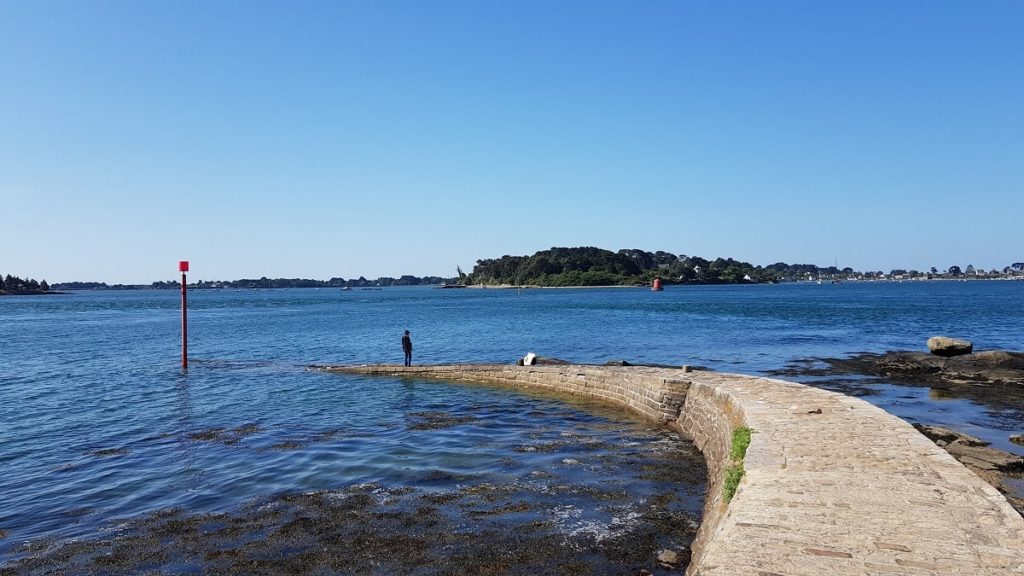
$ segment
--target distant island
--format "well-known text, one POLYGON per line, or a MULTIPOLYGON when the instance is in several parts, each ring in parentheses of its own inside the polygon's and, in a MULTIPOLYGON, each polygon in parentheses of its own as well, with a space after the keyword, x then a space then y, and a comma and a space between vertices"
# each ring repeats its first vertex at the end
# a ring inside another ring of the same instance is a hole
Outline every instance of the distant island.
POLYGON ((667 284, 740 284, 815 281, 902 280, 1024 277, 1024 263, 1014 263, 998 271, 985 271, 969 265, 963 270, 955 264, 942 273, 933 266, 928 272, 895 269, 887 274, 881 271, 858 272, 851 268, 821 267, 810 264, 788 264, 780 262, 766 266, 758 266, 728 258, 707 259, 696 256, 678 255, 663 251, 649 252, 637 249, 625 249, 615 252, 593 247, 562 248, 555 247, 527 256, 503 256, 497 259, 479 260, 471 273, 460 279, 463 283, 473 285, 528 285, 546 287, 635 285, 649 285, 656 278, 667 284))
MULTIPOLYGON (((856 271, 851 268, 821 267, 811 264, 789 264, 781 262, 763 266, 721 257, 711 260, 696 256, 678 255, 663 251, 649 252, 637 249, 623 249, 616 252, 594 247, 555 247, 527 256, 503 256, 499 258, 479 260, 468 275, 457 266, 457 277, 411 276, 347 279, 336 277, 326 280, 291 278, 268 278, 213 281, 199 280, 188 285, 192 289, 350 288, 367 288, 426 285, 455 286, 527 286, 550 287, 599 286, 648 286, 657 278, 665 284, 748 284, 810 281, 831 283, 884 280, 977 279, 1024 279, 1024 262, 1013 263, 1001 269, 984 270, 969 264, 964 268, 954 264, 942 272, 933 266, 927 271, 895 269, 890 271, 856 271)), ((80 281, 49 284, 45 281, 0 275, 0 295, 54 294, 56 290, 109 290, 180 289, 180 283, 174 280, 153 282, 149 284, 112 284, 80 281)))

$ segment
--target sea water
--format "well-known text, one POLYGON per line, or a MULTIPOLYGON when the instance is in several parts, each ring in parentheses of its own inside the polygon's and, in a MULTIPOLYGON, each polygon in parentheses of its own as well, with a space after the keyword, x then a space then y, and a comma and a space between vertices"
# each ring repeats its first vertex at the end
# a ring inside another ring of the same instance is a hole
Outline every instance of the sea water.
MULTIPOLYGON (((942 334, 971 339, 977 349, 1024 349, 1024 282, 979 281, 728 286, 671 286, 661 293, 643 289, 436 289, 428 287, 395 287, 382 289, 192 290, 189 295, 190 369, 180 371, 179 295, 176 291, 74 292, 64 295, 0 298, 0 506, 0 558, 17 545, 37 538, 74 538, 116 528, 117 523, 172 506, 191 512, 223 512, 270 495, 364 485, 454 490, 467 483, 528 482, 538 470, 557 470, 557 485, 611 484, 641 500, 665 491, 665 483, 644 477, 623 462, 693 454, 692 447, 641 422, 600 407, 498 388, 319 373, 306 368, 313 364, 400 363, 402 331, 412 331, 414 364, 470 362, 513 363, 528 352, 583 363, 626 362, 700 366, 721 371, 766 374, 798 360, 901 349, 922 350, 928 336, 942 334), (653 447, 637 457, 635 446, 653 447)), ((1024 421, 1019 410, 987 408, 962 399, 940 399, 921 389, 882 385, 865 398, 908 420, 953 425, 1019 453, 1005 438, 1024 421)), ((703 486, 695 481, 680 489, 679 506, 699 515, 703 486)), ((608 525, 609 519, 568 515, 581 527, 608 525)), ((587 508, 564 497, 570 510, 587 508)))

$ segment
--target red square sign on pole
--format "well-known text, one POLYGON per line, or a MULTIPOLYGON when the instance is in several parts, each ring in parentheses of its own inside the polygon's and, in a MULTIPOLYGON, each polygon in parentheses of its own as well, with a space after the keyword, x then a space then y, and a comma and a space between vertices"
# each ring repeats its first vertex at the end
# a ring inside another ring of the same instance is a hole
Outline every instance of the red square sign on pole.
POLYGON ((182 369, 186 371, 188 366, 187 339, 187 290, 186 273, 189 269, 189 261, 179 261, 179 270, 181 273, 181 315, 182 355, 182 369))

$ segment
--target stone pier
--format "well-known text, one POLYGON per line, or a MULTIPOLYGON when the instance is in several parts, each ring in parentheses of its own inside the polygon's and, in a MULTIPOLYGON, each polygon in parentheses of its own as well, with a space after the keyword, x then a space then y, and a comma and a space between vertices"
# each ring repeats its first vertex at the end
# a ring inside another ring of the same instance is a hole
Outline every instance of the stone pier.
POLYGON ((688 575, 827 576, 878 574, 1024 575, 1024 521, 1002 495, 905 422, 862 400, 799 384, 749 376, 644 367, 462 365, 409 367, 377 366, 315 366, 324 371, 437 379, 457 382, 490 383, 550 390, 603 401, 673 427, 693 441, 706 457, 710 478, 703 520, 693 547, 688 575), (745 425, 754 430, 744 463, 746 472, 731 503, 723 502, 722 485, 733 429, 745 425))

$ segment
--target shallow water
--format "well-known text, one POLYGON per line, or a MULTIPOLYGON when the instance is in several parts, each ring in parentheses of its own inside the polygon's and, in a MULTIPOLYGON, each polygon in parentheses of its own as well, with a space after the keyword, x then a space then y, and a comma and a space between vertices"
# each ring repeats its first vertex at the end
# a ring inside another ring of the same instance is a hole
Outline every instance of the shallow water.
MULTIPOLYGON (((3 493, 11 496, 4 505, 18 513, 3 517, 10 560, 62 557, 46 540, 24 547, 22 541, 43 537, 60 541, 75 538, 99 539, 103 554, 109 554, 107 539, 123 539, 122 548, 134 550, 151 544, 153 524, 166 515, 227 513, 289 501, 287 494, 368 492, 377 500, 366 512, 369 519, 399 513, 410 514, 409 525, 422 520, 424 499, 453 504, 445 512, 452 525, 474 532, 486 526, 512 532, 522 525, 541 522, 551 537, 563 538, 581 548, 643 532, 647 547, 686 548, 698 521, 705 488, 703 460, 693 447, 673 433, 601 406, 561 397, 519 393, 508 389, 382 378, 354 377, 290 370, 294 385, 284 384, 278 367, 199 362, 157 409, 152 397, 119 399, 157 417, 124 427, 106 423, 116 430, 9 461, 14 473, 0 481, 3 493), (647 528, 652 500, 682 528, 651 534, 647 528), (235 389, 242 380, 249 381, 249 394, 235 389)), ((175 559, 199 571, 233 571, 215 563, 209 551, 175 559)), ((624 567, 591 559, 590 572, 615 573, 624 567)), ((246 519, 243 513, 235 523, 266 530, 262 519, 246 519)), ((376 536, 381 540, 409 537, 405 529, 376 536)), ((117 567, 128 572, 153 566, 129 564, 117 567)), ((161 527, 160 547, 167 547, 168 532, 161 527)), ((289 527, 283 517, 276 531, 289 527)), ((49 559, 41 565, 54 569, 49 559)))
MULTIPOLYGON (((622 359, 635 363, 694 364, 718 370, 761 374, 807 357, 836 357, 862 351, 922 349, 928 336, 945 334, 972 339, 978 349, 1024 349, 1024 282, 910 282, 904 284, 774 285, 732 287, 671 287, 657 294, 644 289, 534 290, 437 290, 424 287, 345 292, 328 290, 192 291, 190 295, 191 370, 185 375, 179 370, 178 294, 172 291, 84 292, 45 297, 3 297, 0 305, 0 502, 0 554, 29 538, 82 536, 120 520, 171 507, 203 513, 223 512, 274 494, 340 489, 370 482, 385 489, 457 490, 457 482, 432 486, 430 478, 471 476, 482 482, 514 483, 538 468, 551 467, 568 474, 564 482, 577 483, 574 471, 587 469, 584 446, 552 440, 554 432, 586 424, 600 445, 646 443, 651 431, 617 414, 499 389, 324 374, 305 370, 307 364, 401 362, 400 332, 412 330, 415 363, 512 362, 529 351, 583 363, 622 359), (516 451, 534 440, 532 433, 557 444, 553 452, 516 451), (578 467, 557 464, 566 459, 585 462, 578 467)), ((908 388, 873 384, 865 398, 908 420, 947 425, 989 440, 1000 448, 1022 452, 1005 438, 1024 427, 1021 410, 992 410, 966 400, 938 398, 926 388, 908 388)), ((628 484, 639 496, 663 490, 635 477, 626 469, 601 469, 603 481, 628 484)), ((700 482, 679 487, 688 513, 699 511, 700 482)))

